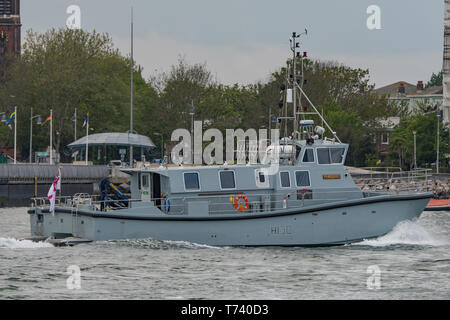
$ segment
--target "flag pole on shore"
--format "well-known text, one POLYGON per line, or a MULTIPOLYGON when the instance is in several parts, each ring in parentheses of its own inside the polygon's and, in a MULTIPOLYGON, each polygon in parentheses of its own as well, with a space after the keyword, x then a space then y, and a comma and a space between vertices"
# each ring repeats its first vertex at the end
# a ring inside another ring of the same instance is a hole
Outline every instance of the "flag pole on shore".
POLYGON ((41 123, 41 126, 44 126, 46 123, 50 121, 50 142, 49 159, 49 164, 52 164, 53 160, 52 162, 52 110, 51 108, 49 116, 47 117, 45 121, 41 123))
POLYGON ((12 130, 11 122, 14 118, 14 153, 13 157, 14 161, 14 164, 16 164, 16 159, 17 151, 16 153, 17 147, 17 119, 16 121, 17 115, 17 107, 15 107, 13 112, 6 121, 6 123, 11 130, 12 130))

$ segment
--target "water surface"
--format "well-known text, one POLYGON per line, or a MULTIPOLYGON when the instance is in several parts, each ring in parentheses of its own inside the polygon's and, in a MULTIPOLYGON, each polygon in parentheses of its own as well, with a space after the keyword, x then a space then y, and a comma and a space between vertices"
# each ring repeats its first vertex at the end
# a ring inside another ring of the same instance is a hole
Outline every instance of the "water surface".
POLYGON ((105 241, 69 247, 55 247, 45 242, 35 243, 18 239, 30 236, 27 208, 0 209, 0 299, 450 299, 450 212, 424 212, 419 220, 402 222, 390 233, 382 237, 351 245, 321 248, 279 247, 214 247, 186 242, 170 241, 159 241, 151 239, 135 240, 105 241), (74 265, 80 268, 80 289, 69 289, 66 282, 69 277, 68 268, 74 265))

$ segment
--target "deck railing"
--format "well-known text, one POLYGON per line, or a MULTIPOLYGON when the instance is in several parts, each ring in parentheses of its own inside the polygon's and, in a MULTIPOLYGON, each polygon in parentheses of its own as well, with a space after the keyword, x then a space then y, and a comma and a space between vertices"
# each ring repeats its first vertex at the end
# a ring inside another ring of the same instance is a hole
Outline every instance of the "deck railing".
POLYGON ((418 169, 420 170, 391 172, 376 172, 357 174, 352 175, 355 184, 360 187, 362 191, 383 192, 388 192, 394 194, 421 192, 428 192, 432 188, 431 169, 418 169))

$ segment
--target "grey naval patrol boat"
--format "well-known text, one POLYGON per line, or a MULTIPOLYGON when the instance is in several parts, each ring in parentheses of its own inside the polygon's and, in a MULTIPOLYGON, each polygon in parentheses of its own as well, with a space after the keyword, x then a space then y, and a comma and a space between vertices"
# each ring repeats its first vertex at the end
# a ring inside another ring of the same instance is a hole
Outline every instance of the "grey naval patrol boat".
MULTIPOLYGON (((54 213, 50 213, 48 198, 33 198, 30 210, 31 233, 35 237, 59 239, 71 237, 88 241, 149 238, 160 240, 185 241, 216 246, 317 246, 346 244, 380 236, 389 232, 401 221, 414 219, 420 216, 432 196, 428 191, 427 175, 418 172, 391 174, 383 183, 375 179, 358 186, 344 165, 349 146, 341 141, 302 90, 303 74, 296 71, 296 63, 292 63, 292 76, 288 77, 282 89, 284 99, 283 108, 293 107, 293 117, 278 117, 282 121, 293 121, 294 129, 291 136, 280 139, 266 148, 266 162, 251 164, 196 165, 178 164, 146 165, 140 168, 127 168, 122 170, 131 176, 131 198, 118 200, 116 206, 108 199, 85 195, 57 198, 54 213), (309 114, 301 106, 302 97, 307 101, 315 115, 329 131, 332 138, 325 137, 326 130, 304 117, 309 114)), ((291 49, 294 54, 293 61, 303 58, 297 54, 297 36, 294 32, 291 41, 291 49)))

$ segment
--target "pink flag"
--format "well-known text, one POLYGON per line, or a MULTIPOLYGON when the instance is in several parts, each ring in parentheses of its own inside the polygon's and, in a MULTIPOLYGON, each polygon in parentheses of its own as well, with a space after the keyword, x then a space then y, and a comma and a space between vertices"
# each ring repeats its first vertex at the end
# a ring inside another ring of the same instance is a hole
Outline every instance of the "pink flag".
POLYGON ((61 181, 61 175, 60 168, 58 172, 58 173, 53 182, 49 190, 48 194, 48 198, 50 202, 50 212, 53 216, 54 214, 55 205, 56 191, 59 190, 60 190, 61 181))

